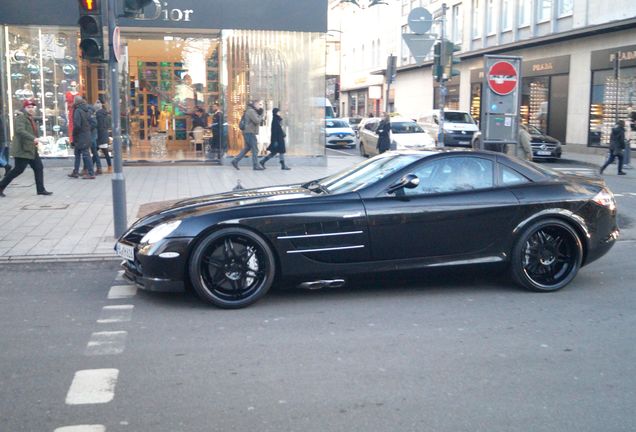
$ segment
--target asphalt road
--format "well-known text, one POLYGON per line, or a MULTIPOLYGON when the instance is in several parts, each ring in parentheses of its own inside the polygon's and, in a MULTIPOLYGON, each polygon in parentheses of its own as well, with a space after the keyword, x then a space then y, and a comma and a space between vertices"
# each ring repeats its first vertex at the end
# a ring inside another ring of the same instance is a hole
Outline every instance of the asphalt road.
POLYGON ((203 304, 192 295, 163 295, 132 291, 117 280, 116 262, 2 265, 0 278, 0 431, 153 431, 489 431, 605 431, 636 431, 636 339, 635 240, 632 222, 636 200, 633 180, 606 176, 618 199, 624 236, 606 257, 582 269, 573 283, 560 292, 539 295, 518 289, 503 275, 462 271, 423 273, 359 280, 343 289, 320 291, 276 290, 254 306, 240 311, 222 311, 203 304))

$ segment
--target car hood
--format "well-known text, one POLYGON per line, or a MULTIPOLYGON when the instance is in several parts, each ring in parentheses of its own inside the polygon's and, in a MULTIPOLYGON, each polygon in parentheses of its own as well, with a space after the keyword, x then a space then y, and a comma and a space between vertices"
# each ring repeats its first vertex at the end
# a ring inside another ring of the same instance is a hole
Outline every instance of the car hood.
POLYGON ((327 134, 353 134, 353 130, 350 128, 327 128, 326 131, 327 134))
POLYGON ((404 134, 392 134, 392 139, 400 146, 408 148, 411 147, 427 147, 434 148, 435 144, 433 138, 427 133, 406 133, 404 134))
POLYGON ((554 138, 550 136, 533 134, 532 136, 531 134, 531 143, 546 143, 557 144, 559 141, 554 138))
POLYGON ((450 131, 471 131, 473 132, 478 130, 477 126, 475 124, 469 123, 457 123, 445 122, 444 125, 444 129, 450 131))

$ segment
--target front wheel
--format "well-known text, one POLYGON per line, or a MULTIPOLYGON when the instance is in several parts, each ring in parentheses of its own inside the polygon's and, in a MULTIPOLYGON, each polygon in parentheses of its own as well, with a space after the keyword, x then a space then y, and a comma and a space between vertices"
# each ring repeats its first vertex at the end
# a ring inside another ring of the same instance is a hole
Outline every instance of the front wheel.
POLYGON ((220 308, 233 309, 245 307, 257 301, 267 293, 273 282, 275 274, 275 262, 273 254, 267 243, 259 236, 251 231, 239 227, 221 229, 206 236, 196 247, 192 255, 189 265, 189 273, 194 289, 202 299, 220 308))
POLYGON ((513 249, 511 268, 513 278, 517 283, 530 290, 542 292, 556 291, 564 287, 574 279, 582 263, 583 249, 580 238, 576 232, 568 223, 555 219, 547 219, 536 223, 527 228, 518 240, 513 249))

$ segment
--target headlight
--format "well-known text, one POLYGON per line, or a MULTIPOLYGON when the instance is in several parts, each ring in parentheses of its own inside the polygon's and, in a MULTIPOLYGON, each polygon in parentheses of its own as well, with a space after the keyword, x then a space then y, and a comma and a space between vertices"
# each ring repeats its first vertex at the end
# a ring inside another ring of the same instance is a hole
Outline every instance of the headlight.
POLYGON ((167 236, 171 233, 181 224, 181 220, 177 220, 165 223, 164 223, 157 226, 152 229, 142 238, 141 243, 153 244, 161 240, 167 236))

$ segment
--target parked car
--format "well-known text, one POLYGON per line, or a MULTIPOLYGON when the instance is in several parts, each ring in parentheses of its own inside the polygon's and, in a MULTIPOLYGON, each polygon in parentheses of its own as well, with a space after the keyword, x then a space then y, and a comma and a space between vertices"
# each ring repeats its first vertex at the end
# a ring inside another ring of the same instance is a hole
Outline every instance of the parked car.
POLYGON ((342 119, 325 119, 325 129, 326 145, 329 147, 354 147, 357 142, 356 135, 348 122, 342 119))
POLYGON ((204 300, 222 308, 238 308, 248 306, 263 297, 274 283, 289 281, 307 288, 338 287, 355 275, 387 271, 453 267, 460 271, 468 265, 508 267, 513 279, 524 288, 535 291, 556 291, 568 285, 575 277, 580 267, 595 261, 608 252, 619 236, 614 196, 602 179, 562 174, 503 154, 485 151, 443 150, 387 152, 331 176, 306 183, 234 191, 184 200, 139 219, 116 242, 116 251, 123 259, 124 277, 151 291, 182 291, 189 285, 204 300))
MULTIPOLYGON (((390 135, 391 143, 391 150, 423 150, 435 148, 435 143, 432 136, 422 129, 414 120, 401 117, 391 117, 390 121, 391 127, 390 135)), ((378 154, 377 144, 378 140, 377 128, 382 118, 365 118, 360 124, 359 141, 360 154, 366 157, 378 154)))
POLYGON ((344 117, 343 120, 347 121, 350 125, 356 134, 356 136, 359 136, 359 126, 363 118, 359 116, 355 116, 353 117, 344 117))
MULTIPOLYGON (((537 128, 530 125, 525 125, 531 137, 531 143, 533 154, 533 161, 549 160, 560 159, 562 155, 562 145, 560 141, 550 136, 543 133, 537 128)), ((481 132, 479 131, 474 134, 472 141, 472 148, 478 149, 481 148, 481 132)), ((501 148, 485 148, 488 150, 501 151, 501 148)))
MULTIPOLYGON (((476 122, 468 112, 456 110, 444 110, 444 146, 453 147, 471 147, 471 141, 474 133, 480 130, 476 122)), ((440 110, 433 110, 432 112, 418 119, 418 123, 438 141, 440 110)))

